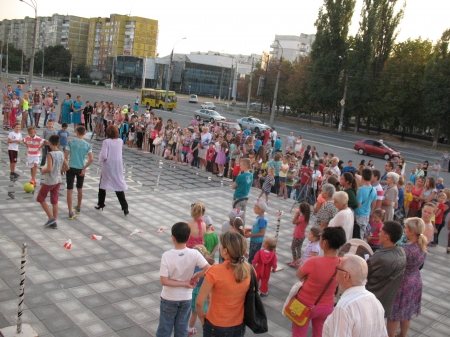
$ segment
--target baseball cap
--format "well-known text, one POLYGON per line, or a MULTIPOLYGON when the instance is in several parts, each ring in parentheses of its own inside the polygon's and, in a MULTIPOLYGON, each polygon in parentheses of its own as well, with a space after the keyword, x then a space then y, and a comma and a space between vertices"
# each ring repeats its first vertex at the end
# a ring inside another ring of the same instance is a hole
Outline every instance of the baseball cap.
POLYGON ((206 225, 207 226, 211 226, 212 224, 212 220, 210 216, 205 215, 202 219, 203 221, 206 225))
POLYGON ((266 202, 262 201, 260 201, 255 204, 264 212, 266 212, 267 208, 268 207, 266 202))
POLYGON ((244 212, 244 211, 238 209, 235 209, 231 210, 228 214, 228 215, 230 219, 234 219, 234 218, 243 216, 244 212))

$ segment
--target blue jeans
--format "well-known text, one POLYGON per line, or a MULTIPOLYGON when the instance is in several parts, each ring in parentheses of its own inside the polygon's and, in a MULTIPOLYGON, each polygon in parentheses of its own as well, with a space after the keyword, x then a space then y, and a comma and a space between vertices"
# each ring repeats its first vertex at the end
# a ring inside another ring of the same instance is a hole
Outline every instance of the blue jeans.
POLYGON ((262 243, 259 243, 250 241, 249 253, 248 262, 250 264, 252 264, 252 261, 257 252, 261 249, 262 245, 262 243))
POLYGON ((45 109, 43 109, 43 114, 45 115, 44 120, 44 127, 46 126, 47 122, 48 118, 49 120, 49 115, 45 109))
POLYGON ((171 336, 173 329, 174 331, 174 337, 186 337, 188 334, 188 325, 191 312, 191 300, 185 301, 169 301, 161 298, 160 306, 160 310, 159 325, 156 332, 156 337, 166 337, 171 336))
POLYGON ((28 116, 30 120, 30 126, 33 125, 34 125, 33 118, 33 111, 34 110, 30 109, 28 111, 28 116))
POLYGON ((51 152, 51 150, 50 146, 46 145, 45 145, 42 150, 42 152, 41 165, 39 166, 45 166, 46 164, 46 159, 47 153, 51 152))
POLYGON ((219 327, 215 326, 205 319, 205 323, 203 327, 203 337, 241 337, 245 336, 245 323, 243 323, 239 325, 231 327, 219 327))

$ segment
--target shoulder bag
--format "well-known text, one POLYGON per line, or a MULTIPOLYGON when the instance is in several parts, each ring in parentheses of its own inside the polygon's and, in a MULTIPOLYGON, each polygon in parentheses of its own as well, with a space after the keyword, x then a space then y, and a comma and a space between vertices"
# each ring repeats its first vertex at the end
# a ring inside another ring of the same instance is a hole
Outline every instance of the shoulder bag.
POLYGON ((333 275, 316 301, 312 307, 309 307, 305 305, 297 299, 298 292, 295 296, 293 296, 284 309, 284 315, 290 319, 294 323, 299 326, 304 326, 308 320, 311 314, 312 309, 317 305, 331 284, 336 275, 336 269, 333 275))
POLYGON ((258 293, 258 284, 257 284, 255 272, 252 266, 250 266, 251 277, 249 290, 247 292, 245 297, 244 308, 244 322, 249 329, 255 334, 260 334, 264 333, 268 331, 267 317, 264 306, 260 297, 258 293))

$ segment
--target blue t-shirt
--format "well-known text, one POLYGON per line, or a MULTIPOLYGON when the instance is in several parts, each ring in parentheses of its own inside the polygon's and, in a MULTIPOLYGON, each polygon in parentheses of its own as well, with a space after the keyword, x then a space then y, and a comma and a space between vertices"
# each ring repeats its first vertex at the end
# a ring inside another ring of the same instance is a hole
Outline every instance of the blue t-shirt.
POLYGON ((370 186, 362 186, 358 189, 357 194, 357 199, 358 203, 362 203, 360 204, 362 205, 354 210, 355 215, 364 216, 370 216, 372 202, 376 200, 377 196, 377 193, 374 187, 370 186))
POLYGON ((254 150, 255 152, 258 151, 259 147, 262 145, 262 141, 259 139, 257 140, 256 141, 254 146, 254 150))
POLYGON ((268 167, 274 169, 274 174, 275 176, 279 176, 280 169, 282 164, 282 162, 281 160, 277 161, 272 160, 268 163, 268 167))
POLYGON ((245 173, 242 173, 237 176, 235 182, 237 184, 233 197, 235 199, 239 199, 248 197, 250 190, 251 187, 253 183, 253 174, 249 172, 245 173))
POLYGON ((356 168, 352 166, 353 167, 347 167, 349 166, 345 167, 344 167, 342 172, 344 173, 354 171, 356 170, 356 168))
POLYGON ((402 188, 398 188, 398 208, 394 209, 396 210, 403 209, 404 201, 404 189, 402 188))
POLYGON ((251 130, 250 129, 246 129, 243 131, 247 138, 251 133, 251 130))
MULTIPOLYGON (((257 234, 261 232, 261 229, 266 229, 268 224, 268 221, 266 216, 257 216, 251 232, 251 234, 257 234)), ((257 237, 251 237, 249 242, 262 243, 264 239, 264 236, 261 236, 257 237)))
POLYGON ((275 142, 274 146, 274 150, 275 152, 279 150, 281 150, 282 142, 282 140, 281 139, 277 139, 275 142))
POLYGON ((70 151, 69 159, 68 163, 70 168, 81 169, 84 167, 85 161, 85 157, 87 154, 92 152, 92 148, 89 143, 81 139, 75 138, 77 139, 71 139, 66 146, 66 150, 70 151))
POLYGON ((61 130, 63 129, 59 130, 57 134, 60 138, 60 146, 67 146, 68 141, 68 137, 70 136, 69 132, 66 130, 61 130))
POLYGON ((417 176, 417 174, 410 174, 409 180, 414 184, 415 184, 415 180, 417 176))

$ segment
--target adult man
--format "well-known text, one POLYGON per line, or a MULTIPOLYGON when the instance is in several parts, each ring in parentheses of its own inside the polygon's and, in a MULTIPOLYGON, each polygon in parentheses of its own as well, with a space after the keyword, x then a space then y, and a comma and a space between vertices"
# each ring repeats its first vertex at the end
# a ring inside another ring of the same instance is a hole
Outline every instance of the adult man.
POLYGON ((275 140, 274 146, 274 150, 273 154, 274 156, 276 152, 281 152, 282 150, 281 151, 282 143, 282 139, 281 141, 280 137, 276 137, 278 138, 275 140))
POLYGON ((270 129, 266 129, 264 132, 263 146, 264 145, 265 147, 267 143, 270 139, 271 132, 270 129))
POLYGON ((356 169, 353 165, 353 161, 351 160, 348 161, 348 166, 344 168, 343 167, 342 173, 351 172, 356 170, 356 169))
POLYGON ((290 132, 289 136, 286 137, 286 151, 289 147, 293 149, 294 149, 296 138, 297 137, 295 137, 293 132, 290 132))
POLYGON ((80 214, 81 210, 82 194, 82 190, 86 169, 94 161, 91 145, 83 139, 87 129, 83 126, 78 126, 76 129, 76 138, 69 141, 66 147, 65 155, 65 159, 68 160, 69 168, 66 174, 67 190, 67 202, 69 213, 69 220, 75 219, 76 215, 75 213, 80 214), (76 187, 77 187, 78 201, 76 206, 72 210, 72 204, 73 186, 75 178, 77 178, 76 187), (87 153, 89 158, 86 165, 84 161, 87 153))
POLYGON ((368 275, 366 289, 372 292, 382 304, 385 311, 385 318, 390 315, 395 298, 406 267, 406 256, 403 248, 396 246, 397 241, 401 238, 403 230, 400 224, 394 221, 385 221, 383 226, 380 231, 379 238, 382 248, 378 250, 367 260, 368 268, 368 275))
POLYGON ((367 168, 362 170, 361 175, 361 180, 362 184, 358 191, 356 199, 358 203, 358 208, 354 209, 355 215, 355 219, 360 228, 360 239, 363 239, 366 231, 366 227, 369 222, 370 215, 374 208, 377 197, 375 188, 371 184, 372 174, 372 170, 367 168))
POLYGON ((380 176, 380 181, 385 181, 388 173, 393 172, 394 168, 394 164, 390 161, 387 161, 385 165, 385 171, 381 177, 380 176))
POLYGON ((384 337, 388 335, 384 321, 384 310, 379 300, 371 292, 367 291, 364 287, 368 273, 368 269, 367 264, 364 259, 356 255, 350 255, 343 258, 340 263, 336 268, 336 279, 340 286, 344 291, 340 298, 331 315, 328 316, 324 324, 322 335, 324 337, 384 337))
POLYGON ((271 144, 273 149, 274 145, 274 144, 277 139, 277 131, 276 131, 274 126, 271 130, 271 144))
MULTIPOLYGON (((253 174, 249 172, 251 165, 250 159, 246 158, 240 160, 240 166, 242 173, 237 176, 235 182, 233 183, 231 188, 234 190, 233 199, 232 205, 233 209, 239 209, 245 212, 248 199, 249 192, 253 182, 253 174)), ((245 220, 245 214, 244 212, 243 220, 245 220)))
POLYGON ((375 188, 377 197, 375 205, 372 207, 372 211, 376 209, 381 208, 382 201, 384 198, 384 192, 382 187, 380 183, 380 176, 381 174, 379 170, 375 169, 373 170, 372 171, 372 176, 371 183, 374 188, 375 188))
POLYGON ((333 157, 331 161, 331 164, 329 168, 330 169, 334 172, 333 173, 337 175, 339 181, 340 179, 341 172, 338 166, 339 160, 339 158, 337 157, 333 157))

